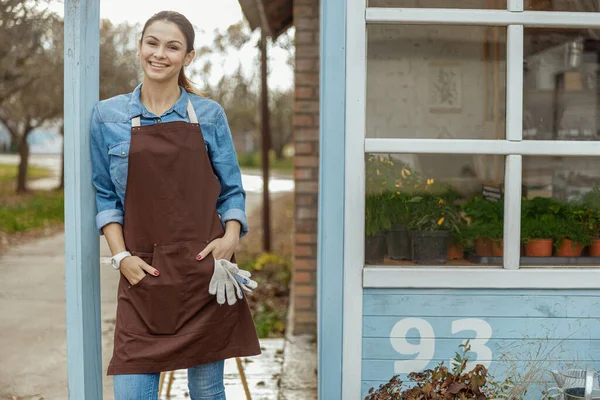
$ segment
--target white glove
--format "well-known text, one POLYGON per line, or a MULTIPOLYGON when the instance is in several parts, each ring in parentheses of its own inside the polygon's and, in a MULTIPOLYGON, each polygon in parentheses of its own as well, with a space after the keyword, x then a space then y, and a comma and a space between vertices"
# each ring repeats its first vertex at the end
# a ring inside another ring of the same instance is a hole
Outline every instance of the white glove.
POLYGON ((234 305, 237 301, 236 294, 239 299, 243 298, 242 288, 250 293, 252 288, 257 288, 257 283, 250 279, 251 274, 247 271, 241 270, 234 264, 225 259, 215 260, 214 267, 214 272, 209 285, 209 293, 217 296, 217 303, 223 305, 226 300, 229 305, 234 305))
POLYGON ((221 259, 216 261, 222 265, 235 281, 239 285, 237 286, 241 288, 249 293, 258 286, 257 282, 251 279, 251 273, 247 271, 239 269, 238 265, 233 263, 225 259, 221 259))

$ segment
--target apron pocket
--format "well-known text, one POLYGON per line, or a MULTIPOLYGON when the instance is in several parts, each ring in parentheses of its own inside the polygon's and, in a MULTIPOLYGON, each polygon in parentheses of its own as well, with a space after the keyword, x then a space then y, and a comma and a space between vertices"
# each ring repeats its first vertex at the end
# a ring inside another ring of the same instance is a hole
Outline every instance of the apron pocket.
POLYGON ((171 335, 177 333, 182 323, 182 317, 185 305, 185 299, 182 290, 183 277, 177 268, 177 264, 181 258, 178 243, 171 243, 154 247, 154 252, 151 257, 147 257, 147 253, 143 253, 146 257, 136 254, 146 262, 156 268, 161 274, 157 277, 147 277, 130 288, 131 300, 147 328, 149 333, 157 335, 171 335))

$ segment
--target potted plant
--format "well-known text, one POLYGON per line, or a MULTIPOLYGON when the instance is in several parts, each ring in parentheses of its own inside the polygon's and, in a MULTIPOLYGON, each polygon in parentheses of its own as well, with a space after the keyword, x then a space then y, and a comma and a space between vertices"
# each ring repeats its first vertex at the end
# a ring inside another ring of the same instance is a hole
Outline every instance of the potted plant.
POLYGON ((450 232, 450 239, 448 245, 448 260, 460 260, 464 258, 465 252, 472 250, 473 246, 473 238, 476 233, 471 225, 463 218, 462 219, 459 214, 457 223, 455 224, 450 232))
POLYGON ((453 206, 448 204, 443 198, 429 194, 414 197, 407 202, 409 209, 409 226, 411 238, 411 257, 414 262, 422 264, 446 264, 447 258, 448 242, 451 230, 456 229, 457 213, 453 206))
POLYGON ((366 188, 365 211, 365 264, 379 264, 383 263, 386 251, 386 237, 387 231, 390 227, 390 222, 388 214, 388 209, 386 205, 389 194, 390 183, 393 179, 393 170, 394 166, 391 156, 386 157, 375 155, 369 155, 366 161, 366 188))
POLYGON ((596 185, 591 191, 582 196, 582 202, 585 206, 586 209, 585 214, 585 224, 591 239, 589 247, 589 256, 594 257, 600 257, 600 186, 596 185))
POLYGON ((544 214, 532 219, 531 216, 522 218, 521 225, 521 237, 525 247, 525 255, 529 257, 548 257, 552 256, 553 244, 553 239, 556 235, 556 217, 552 214, 544 214))
POLYGON ((463 207, 465 215, 472 225, 472 230, 475 236, 474 243, 475 254, 478 256, 493 256, 494 241, 497 242, 496 249, 496 253, 498 253, 499 245, 503 234, 502 230, 503 225, 504 205, 503 200, 493 201, 488 200, 479 195, 470 199, 463 207))
POLYGON ((584 247, 591 243, 591 235, 585 223, 587 212, 586 207, 579 203, 571 202, 563 206, 558 214, 557 219, 556 229, 554 237, 554 243, 556 247, 556 256, 563 257, 579 257, 584 247))
POLYGON ((412 170, 408 165, 395 163, 396 167, 390 172, 393 179, 388 181, 393 185, 388 184, 386 189, 389 193, 386 197, 386 213, 390 221, 390 226, 387 236, 387 245, 389 257, 395 260, 407 260, 411 259, 410 246, 410 236, 407 228, 409 213, 409 208, 407 203, 416 193, 427 192, 430 190, 434 180, 430 179, 425 180, 418 172, 412 170))

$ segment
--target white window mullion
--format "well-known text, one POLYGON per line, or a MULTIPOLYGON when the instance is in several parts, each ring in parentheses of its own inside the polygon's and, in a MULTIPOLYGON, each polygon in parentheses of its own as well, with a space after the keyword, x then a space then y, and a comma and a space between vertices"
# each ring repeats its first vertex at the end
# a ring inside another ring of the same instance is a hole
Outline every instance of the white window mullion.
POLYGON ((504 155, 515 154, 541 156, 598 156, 600 152, 600 141, 585 141, 529 140, 518 141, 500 140, 454 139, 420 139, 398 138, 366 138, 365 145, 365 153, 434 154, 477 154, 504 155))
POLYGON ((506 111, 506 139, 510 141, 522 141, 523 109, 523 66, 524 56, 523 52, 524 40, 524 29, 522 25, 509 25, 507 35, 507 52, 506 111))
POLYGON ((367 24, 431 24, 454 25, 503 26, 514 24, 530 27, 584 28, 600 28, 600 13, 586 12, 529 11, 515 12, 519 10, 489 10, 439 9, 429 8, 425 9, 411 8, 368 8, 365 13, 367 24))
POLYGON ((524 0, 508 0, 508 10, 512 12, 520 12, 524 10, 524 0))
POLYGON ((505 269, 518 269, 520 262, 520 239, 521 225, 520 227, 521 215, 522 171, 522 155, 509 155, 506 157, 505 170, 504 209, 504 245, 503 260, 505 269))

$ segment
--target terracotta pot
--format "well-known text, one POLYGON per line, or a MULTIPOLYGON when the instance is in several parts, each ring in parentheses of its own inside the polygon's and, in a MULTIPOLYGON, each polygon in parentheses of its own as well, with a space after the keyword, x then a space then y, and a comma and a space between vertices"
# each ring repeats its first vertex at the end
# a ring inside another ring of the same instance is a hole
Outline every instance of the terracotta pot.
POLYGON ((556 256, 561 257, 580 257, 584 246, 578 243, 568 239, 561 239, 558 245, 556 252, 556 256))
POLYGON ((481 237, 475 240, 475 252, 477 256, 492 256, 492 242, 489 238, 485 238, 481 237))
POLYGON ((492 241, 492 256, 497 257, 502 257, 503 255, 503 239, 498 240, 500 241, 492 241))
POLYGON ((447 256, 449 260, 456 260, 463 259, 464 255, 463 245, 461 244, 451 243, 448 247, 448 249, 447 256))
POLYGON ((529 257, 552 257, 552 250, 553 239, 532 239, 526 246, 525 255, 529 257))
POLYGON ((592 257, 600 257, 600 238, 596 239, 593 239, 592 242, 589 247, 589 255, 592 257))

